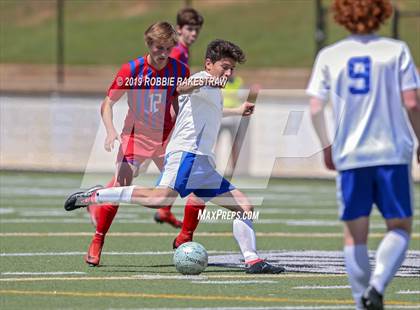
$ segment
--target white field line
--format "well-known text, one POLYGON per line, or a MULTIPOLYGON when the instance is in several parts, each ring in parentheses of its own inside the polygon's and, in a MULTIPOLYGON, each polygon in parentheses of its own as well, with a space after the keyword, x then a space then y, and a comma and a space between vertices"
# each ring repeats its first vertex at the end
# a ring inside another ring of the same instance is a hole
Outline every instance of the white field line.
MULTIPOLYGON (((60 209, 52 207, 49 208, 45 207, 33 208, 9 207, 0 208, 0 214, 6 214, 17 213, 22 216, 26 217, 35 216, 33 217, 47 216, 45 217, 51 216, 51 213, 69 216, 72 214, 79 215, 81 212, 76 212, 70 213, 61 208, 60 209)), ((272 207, 262 207, 257 210, 262 214, 303 214, 326 215, 338 215, 338 208, 301 208, 303 207, 295 208, 284 208, 280 206, 276 208, 272 207)), ((154 213, 153 209, 131 207, 133 208, 121 208, 118 212, 118 217, 122 214, 129 214, 133 217, 133 214, 152 214, 154 213)), ((175 207, 170 210, 175 214, 180 215, 184 214, 184 208, 175 207)), ((219 209, 210 207, 206 210, 211 211, 219 209)), ((40 204, 45 206, 45 202, 40 204)))
POLYGON ((348 289, 352 288, 348 285, 340 285, 338 286, 303 286, 293 287, 293 289, 314 290, 322 290, 339 289, 348 289))
MULTIPOLYGON (((85 252, 25 252, 20 253, 0 253, 0 257, 22 257, 43 256, 76 256, 85 255, 85 252)), ((167 255, 173 255, 174 251, 159 251, 155 252, 151 251, 146 251, 144 252, 103 252, 102 255, 119 256, 131 255, 134 256, 146 256, 167 255)), ((208 251, 209 254, 237 254, 237 252, 225 251, 208 251)))
POLYGON ((158 280, 181 280, 192 281, 214 279, 244 279, 248 280, 253 279, 276 279, 281 280, 285 278, 342 278, 347 276, 344 274, 313 274, 309 273, 305 274, 301 273, 297 274, 289 273, 290 274, 272 275, 268 274, 262 275, 232 274, 226 274, 202 276, 189 276, 175 275, 171 276, 151 275, 116 276, 109 276, 103 277, 99 276, 95 277, 90 276, 78 277, 30 277, 22 278, 24 277, 0 278, 0 282, 34 282, 57 281, 115 281, 132 280, 136 281, 141 280, 149 280, 153 281, 158 280))
MULTIPOLYGON (((93 232, 12 232, 8 233, 0 233, 0 237, 76 237, 91 236, 93 232)), ((342 233, 298 233, 276 232, 258 232, 255 234, 259 237, 279 237, 302 238, 342 238, 342 233)), ((107 236, 118 237, 174 237, 174 233, 160 232, 112 232, 107 234, 107 236)), ((232 232, 197 232, 194 236, 207 237, 233 237, 232 232)), ((381 238, 385 235, 382 233, 371 233, 368 237, 375 238, 381 238)), ((416 239, 420 238, 420 233, 412 233, 412 239, 416 239)))
MULTIPOLYGON (((109 310, 354 310, 354 306, 277 306, 273 307, 214 307, 210 307, 190 308, 192 307, 184 308, 109 308, 109 310)), ((420 305, 418 306, 401 306, 393 305, 393 309, 420 309, 420 305)))
POLYGON ((58 271, 60 272, 2 272, 1 275, 4 276, 17 275, 15 276, 26 275, 81 275, 88 274, 85 272, 75 272, 77 271, 69 272, 64 272, 58 271))
MULTIPOLYGON (((287 226, 312 227, 341 227, 342 223, 338 220, 325 220, 303 219, 257 219, 254 223, 263 224, 282 224, 287 226)), ((0 220, 0 224, 36 224, 40 223, 61 224, 85 224, 90 223, 89 218, 52 218, 48 219, 30 218, 13 218, 11 219, 4 219, 0 220)), ((122 224, 156 224, 152 219, 117 219, 114 222, 122 224)), ((203 220, 202 223, 223 224, 231 223, 231 220, 219 220, 215 221, 203 220)), ((371 223, 370 228, 384 228, 385 224, 381 222, 371 223)), ((412 222, 416 225, 420 224, 420 220, 415 220, 412 222)))
POLYGON ((236 279, 234 278, 247 279, 257 278, 260 279, 271 278, 275 279, 290 278, 318 278, 339 277, 343 277, 347 275, 341 274, 328 274, 300 273, 287 273, 285 274, 267 274, 261 275, 239 274, 217 274, 213 275, 209 274, 203 275, 169 275, 151 274, 145 275, 141 274, 137 275, 133 275, 132 278, 144 280, 188 280, 201 281, 211 279, 236 279))
POLYGON ((420 291, 416 290, 418 291, 405 290, 401 290, 403 291, 398 291, 397 294, 413 295, 420 295, 420 291))
POLYGON ((268 280, 237 280, 215 281, 210 280, 208 281, 191 281, 191 283, 198 284, 235 284, 260 284, 273 284, 278 283, 278 281, 268 280))

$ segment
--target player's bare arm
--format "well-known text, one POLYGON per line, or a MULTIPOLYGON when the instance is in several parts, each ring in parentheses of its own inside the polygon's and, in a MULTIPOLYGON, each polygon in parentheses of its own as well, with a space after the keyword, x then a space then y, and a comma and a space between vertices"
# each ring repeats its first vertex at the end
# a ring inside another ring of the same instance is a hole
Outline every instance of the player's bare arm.
POLYGON ((254 112, 255 104, 250 102, 244 102, 241 106, 234 108, 223 108, 223 117, 236 116, 251 116, 254 112))
POLYGON ((408 115, 411 124, 414 132, 417 139, 418 145, 416 153, 416 158, 418 163, 420 163, 420 104, 416 88, 412 90, 403 91, 402 94, 403 99, 408 115))
POLYGON ((104 145, 105 150, 109 152, 114 148, 114 144, 116 140, 120 142, 121 144, 121 140, 120 136, 116 130, 113 123, 113 105, 116 103, 107 96, 104 100, 101 106, 101 112, 102 120, 106 129, 107 135, 105 140, 104 145))
POLYGON ((310 105, 311 117, 313 125, 319 140, 323 149, 324 162, 326 167, 331 170, 335 170, 334 164, 332 160, 331 143, 328 136, 325 118, 324 109, 325 105, 323 101, 316 97, 311 97, 310 101, 310 105))

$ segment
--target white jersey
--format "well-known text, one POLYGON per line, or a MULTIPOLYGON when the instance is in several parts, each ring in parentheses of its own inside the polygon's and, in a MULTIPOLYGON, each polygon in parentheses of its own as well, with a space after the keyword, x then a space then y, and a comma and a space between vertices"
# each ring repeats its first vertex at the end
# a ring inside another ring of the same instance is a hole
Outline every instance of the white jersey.
POLYGON ((347 38, 327 47, 320 51, 317 57, 307 91, 310 96, 314 96, 324 101, 331 97, 335 120, 335 137, 332 145, 333 159, 337 170, 342 170, 372 166, 398 164, 409 164, 412 160, 413 141, 405 113, 401 95, 401 91, 420 88, 420 79, 407 46, 404 42, 374 35, 352 35, 347 38))
MULTIPOLYGON (((179 111, 171 138, 166 150, 166 154, 179 151, 183 151, 201 155, 208 155, 214 159, 214 147, 216 143, 223 113, 223 98, 221 90, 219 88, 204 86, 194 91, 190 94, 179 96, 179 111)), ((211 75, 204 71, 200 71, 191 77, 210 77, 211 75)))

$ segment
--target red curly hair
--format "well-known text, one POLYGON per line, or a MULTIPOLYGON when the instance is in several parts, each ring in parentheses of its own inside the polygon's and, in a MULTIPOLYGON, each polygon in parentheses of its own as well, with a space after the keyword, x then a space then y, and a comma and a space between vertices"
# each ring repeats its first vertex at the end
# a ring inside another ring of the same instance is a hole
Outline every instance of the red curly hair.
POLYGON ((354 34, 368 34, 374 32, 392 15, 393 9, 390 0, 335 0, 332 5, 332 9, 334 13, 334 18, 337 23, 345 27, 349 31, 354 34))

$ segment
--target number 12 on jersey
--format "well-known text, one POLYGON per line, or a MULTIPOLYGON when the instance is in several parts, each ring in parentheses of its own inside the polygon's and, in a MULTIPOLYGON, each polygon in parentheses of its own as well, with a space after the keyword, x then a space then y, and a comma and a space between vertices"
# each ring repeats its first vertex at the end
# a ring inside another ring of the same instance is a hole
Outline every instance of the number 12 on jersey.
POLYGON ((349 59, 348 64, 348 76, 352 81, 352 85, 349 86, 349 92, 352 94, 367 94, 370 90, 370 83, 371 63, 371 59, 368 57, 354 57, 349 59))

